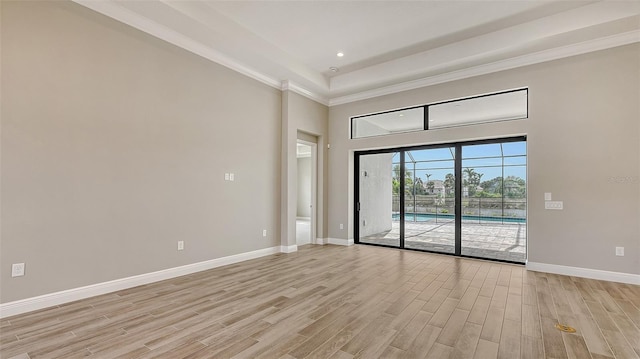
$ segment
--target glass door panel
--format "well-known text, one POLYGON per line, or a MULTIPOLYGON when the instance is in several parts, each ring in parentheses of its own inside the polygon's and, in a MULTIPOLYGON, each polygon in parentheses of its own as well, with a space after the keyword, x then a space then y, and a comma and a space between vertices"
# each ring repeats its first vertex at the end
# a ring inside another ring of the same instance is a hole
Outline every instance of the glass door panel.
POLYGON ((447 253, 455 253, 455 148, 451 147, 430 149, 405 151, 405 212, 404 235, 404 247, 408 248, 447 253))
POLYGON ((526 258, 526 141, 462 146, 462 196, 461 255, 518 262, 524 262, 526 258))
POLYGON ((388 153, 359 155, 359 193, 358 230, 359 242, 364 243, 400 247, 400 166, 400 152, 390 152, 388 153))

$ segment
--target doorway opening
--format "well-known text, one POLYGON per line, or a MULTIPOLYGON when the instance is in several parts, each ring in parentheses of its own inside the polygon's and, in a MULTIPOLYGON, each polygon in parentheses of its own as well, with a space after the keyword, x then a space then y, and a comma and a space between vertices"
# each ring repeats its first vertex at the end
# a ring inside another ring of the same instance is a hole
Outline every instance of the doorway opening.
POLYGON ((517 263, 525 263, 527 246, 526 137, 456 143, 452 144, 355 152, 355 216, 354 237, 356 243, 377 245, 517 263))
POLYGON ((299 246, 316 242, 315 230, 316 206, 316 186, 317 144, 315 143, 303 140, 297 140, 297 194, 296 227, 296 245, 299 246))

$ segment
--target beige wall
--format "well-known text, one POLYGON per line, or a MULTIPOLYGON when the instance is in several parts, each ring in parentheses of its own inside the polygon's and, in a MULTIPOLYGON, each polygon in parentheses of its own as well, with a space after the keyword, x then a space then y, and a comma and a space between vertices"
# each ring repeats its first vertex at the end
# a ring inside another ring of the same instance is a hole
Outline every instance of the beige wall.
POLYGON ((281 92, 70 2, 2 2, 2 130, 1 135, 2 205, 0 302, 19 299, 280 245, 281 92), (11 263, 26 262, 26 277, 10 278, 11 263), (235 182, 224 181, 224 172, 235 172, 235 182), (185 251, 176 251, 177 240, 185 240, 185 251), (262 229, 268 229, 268 237, 262 237, 262 229))
POLYGON ((329 238, 349 239, 353 237, 353 151, 376 148, 439 143, 526 134, 528 138, 528 176, 529 208, 528 215, 529 261, 634 274, 640 274, 640 151, 638 145, 640 141, 640 47, 636 44, 502 72, 333 107, 330 112, 329 218, 329 238), (529 86, 529 119, 354 140, 349 140, 349 117, 362 114, 515 88, 529 86), (564 211, 544 210, 544 192, 552 192, 553 198, 564 202, 564 211), (625 257, 615 257, 615 246, 625 246, 625 257), (345 223, 345 230, 339 230, 339 223, 345 223))

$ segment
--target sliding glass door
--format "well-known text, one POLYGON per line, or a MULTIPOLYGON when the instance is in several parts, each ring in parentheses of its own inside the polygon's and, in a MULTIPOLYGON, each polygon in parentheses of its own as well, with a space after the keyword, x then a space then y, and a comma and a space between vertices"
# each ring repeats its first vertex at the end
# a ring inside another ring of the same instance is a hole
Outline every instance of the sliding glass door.
POLYGON ((357 222, 355 237, 356 243, 362 243, 522 263, 526 258, 526 146, 525 137, 499 140, 360 152, 355 154, 356 182, 354 218, 357 222))
POLYGON ((417 249, 455 254, 455 178, 454 171, 455 151, 454 147, 405 151, 405 180, 406 184, 404 200, 405 216, 405 248, 417 249))
POLYGON ((463 196, 462 200, 461 255, 517 262, 525 262, 526 255, 526 141, 481 144, 462 147, 463 196))

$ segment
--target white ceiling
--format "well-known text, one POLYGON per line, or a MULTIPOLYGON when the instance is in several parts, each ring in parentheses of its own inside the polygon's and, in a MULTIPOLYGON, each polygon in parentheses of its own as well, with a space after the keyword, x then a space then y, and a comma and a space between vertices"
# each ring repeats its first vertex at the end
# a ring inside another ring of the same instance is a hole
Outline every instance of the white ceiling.
POLYGON ((116 0, 73 0, 78 3, 275 87, 292 90, 329 105, 333 105, 453 80, 613 47, 640 41, 640 1, 478 1, 324 1, 188 1, 168 0, 146 1, 116 0), (330 66, 339 68, 338 72, 329 71, 330 66), (335 55, 339 52, 346 54, 341 59, 335 55))

